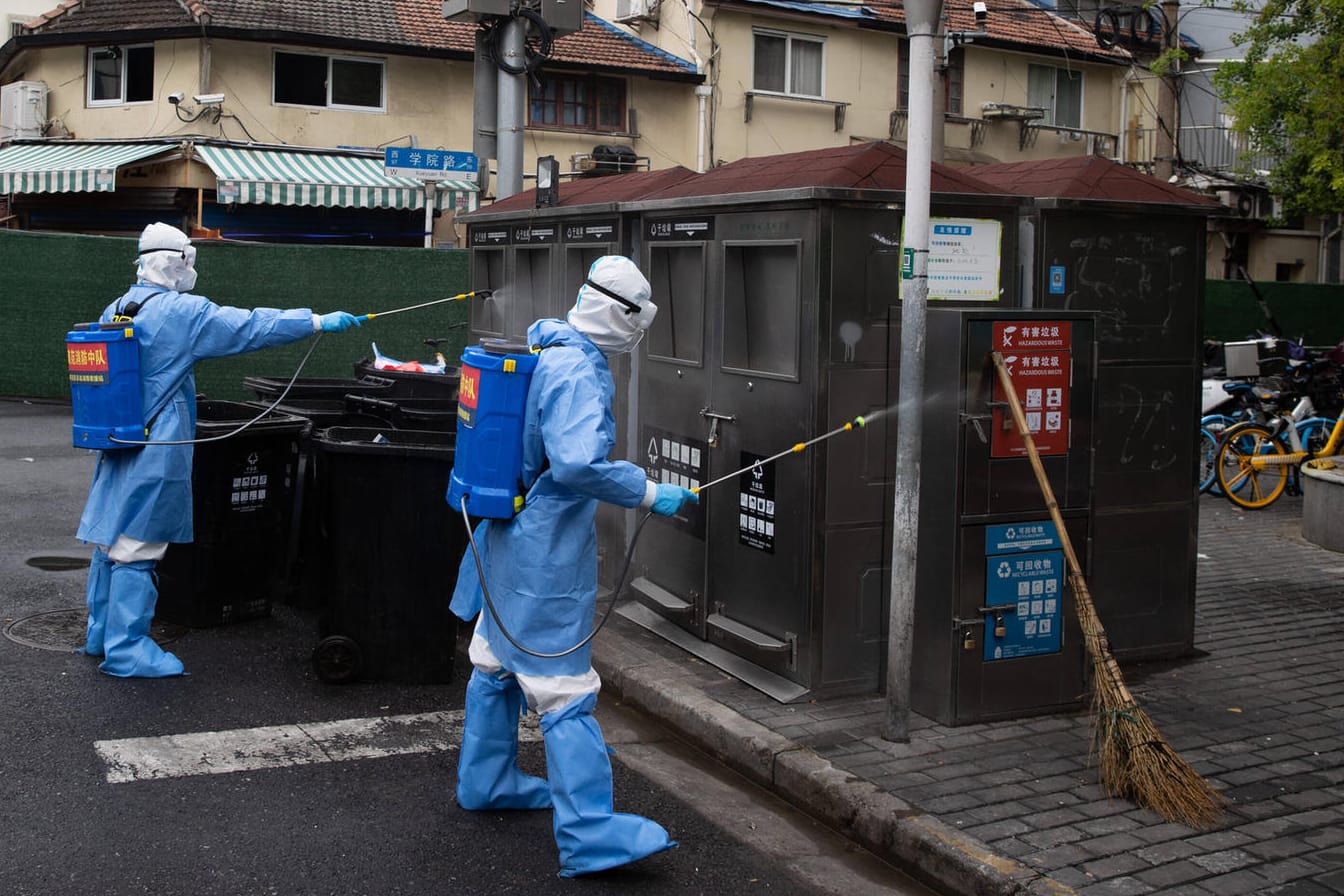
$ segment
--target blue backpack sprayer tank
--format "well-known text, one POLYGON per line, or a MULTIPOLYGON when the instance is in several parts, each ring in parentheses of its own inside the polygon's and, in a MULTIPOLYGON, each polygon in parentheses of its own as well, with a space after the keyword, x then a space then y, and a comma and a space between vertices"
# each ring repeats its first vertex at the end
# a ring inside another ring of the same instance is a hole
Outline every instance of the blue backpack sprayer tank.
POLYGON ((139 347, 133 322, 80 323, 66 335, 67 356, 74 422, 73 447, 105 450, 130 446, 116 442, 142 442, 147 436, 141 400, 139 347))
POLYGON ((539 357, 525 346, 497 340, 483 340, 481 345, 466 347, 461 360, 458 403, 457 437, 454 464, 446 499, 451 507, 478 517, 509 520, 524 507, 522 475, 524 414, 531 380, 539 357))

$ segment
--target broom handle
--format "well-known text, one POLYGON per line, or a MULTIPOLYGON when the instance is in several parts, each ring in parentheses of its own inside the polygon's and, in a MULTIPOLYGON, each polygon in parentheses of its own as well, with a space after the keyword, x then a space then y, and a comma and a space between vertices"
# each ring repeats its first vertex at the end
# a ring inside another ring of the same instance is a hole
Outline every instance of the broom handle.
POLYGON ((991 353, 997 376, 1005 394, 1014 422, 1026 449, 1031 465, 1057 531, 1069 566, 1070 579, 1075 591, 1075 597, 1091 605, 1092 601, 1084 580, 1082 570, 1067 533, 1053 492, 1027 424, 1025 415, 1017 395, 1010 375, 1000 353, 996 351, 991 353))

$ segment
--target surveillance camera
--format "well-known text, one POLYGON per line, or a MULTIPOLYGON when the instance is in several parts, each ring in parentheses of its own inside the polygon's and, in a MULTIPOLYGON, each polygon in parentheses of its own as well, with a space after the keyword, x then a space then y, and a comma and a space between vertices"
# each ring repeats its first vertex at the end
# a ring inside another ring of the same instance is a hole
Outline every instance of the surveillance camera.
POLYGON ((225 95, 221 94, 206 94, 202 95, 193 95, 194 102, 204 106, 215 105, 222 105, 225 100, 225 95))
POLYGON ((167 99, 169 103, 176 106, 182 102, 185 95, 181 92, 173 92, 168 95, 167 99))
POLYGON ((988 8, 987 3, 982 0, 977 0, 973 4, 973 8, 976 26, 983 26, 987 20, 988 14, 988 8))

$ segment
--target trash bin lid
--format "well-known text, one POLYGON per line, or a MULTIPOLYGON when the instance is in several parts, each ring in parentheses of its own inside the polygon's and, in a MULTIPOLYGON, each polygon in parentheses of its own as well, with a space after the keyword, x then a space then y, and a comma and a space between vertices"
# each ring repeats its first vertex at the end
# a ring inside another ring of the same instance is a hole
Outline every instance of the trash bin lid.
POLYGON ((440 456, 455 452, 456 432, 387 428, 334 426, 319 430, 315 438, 322 450, 341 453, 392 454, 412 455, 416 454, 440 456))
MULTIPOLYGON (((257 418, 262 409, 242 402, 218 400, 197 400, 197 435, 221 435, 236 429, 242 424, 257 418)), ((307 418, 296 416, 273 409, 250 425, 245 433, 302 433, 310 427, 311 423, 307 418)))

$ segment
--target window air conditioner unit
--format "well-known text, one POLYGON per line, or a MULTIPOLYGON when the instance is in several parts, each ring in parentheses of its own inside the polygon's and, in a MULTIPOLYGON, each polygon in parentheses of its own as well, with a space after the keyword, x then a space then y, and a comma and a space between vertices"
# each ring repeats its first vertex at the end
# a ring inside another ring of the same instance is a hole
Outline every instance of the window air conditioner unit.
POLYGON ((3 86, 0 90, 0 141, 41 137, 47 122, 47 85, 40 81, 17 81, 3 86))
POLYGON ((638 21, 649 18, 652 13, 655 0, 616 0, 616 6, 615 21, 623 23, 638 21))
POLYGON ((1248 191, 1235 189, 1217 190, 1217 196, 1220 202, 1231 209, 1237 216, 1243 218, 1262 217, 1255 193, 1248 191))

